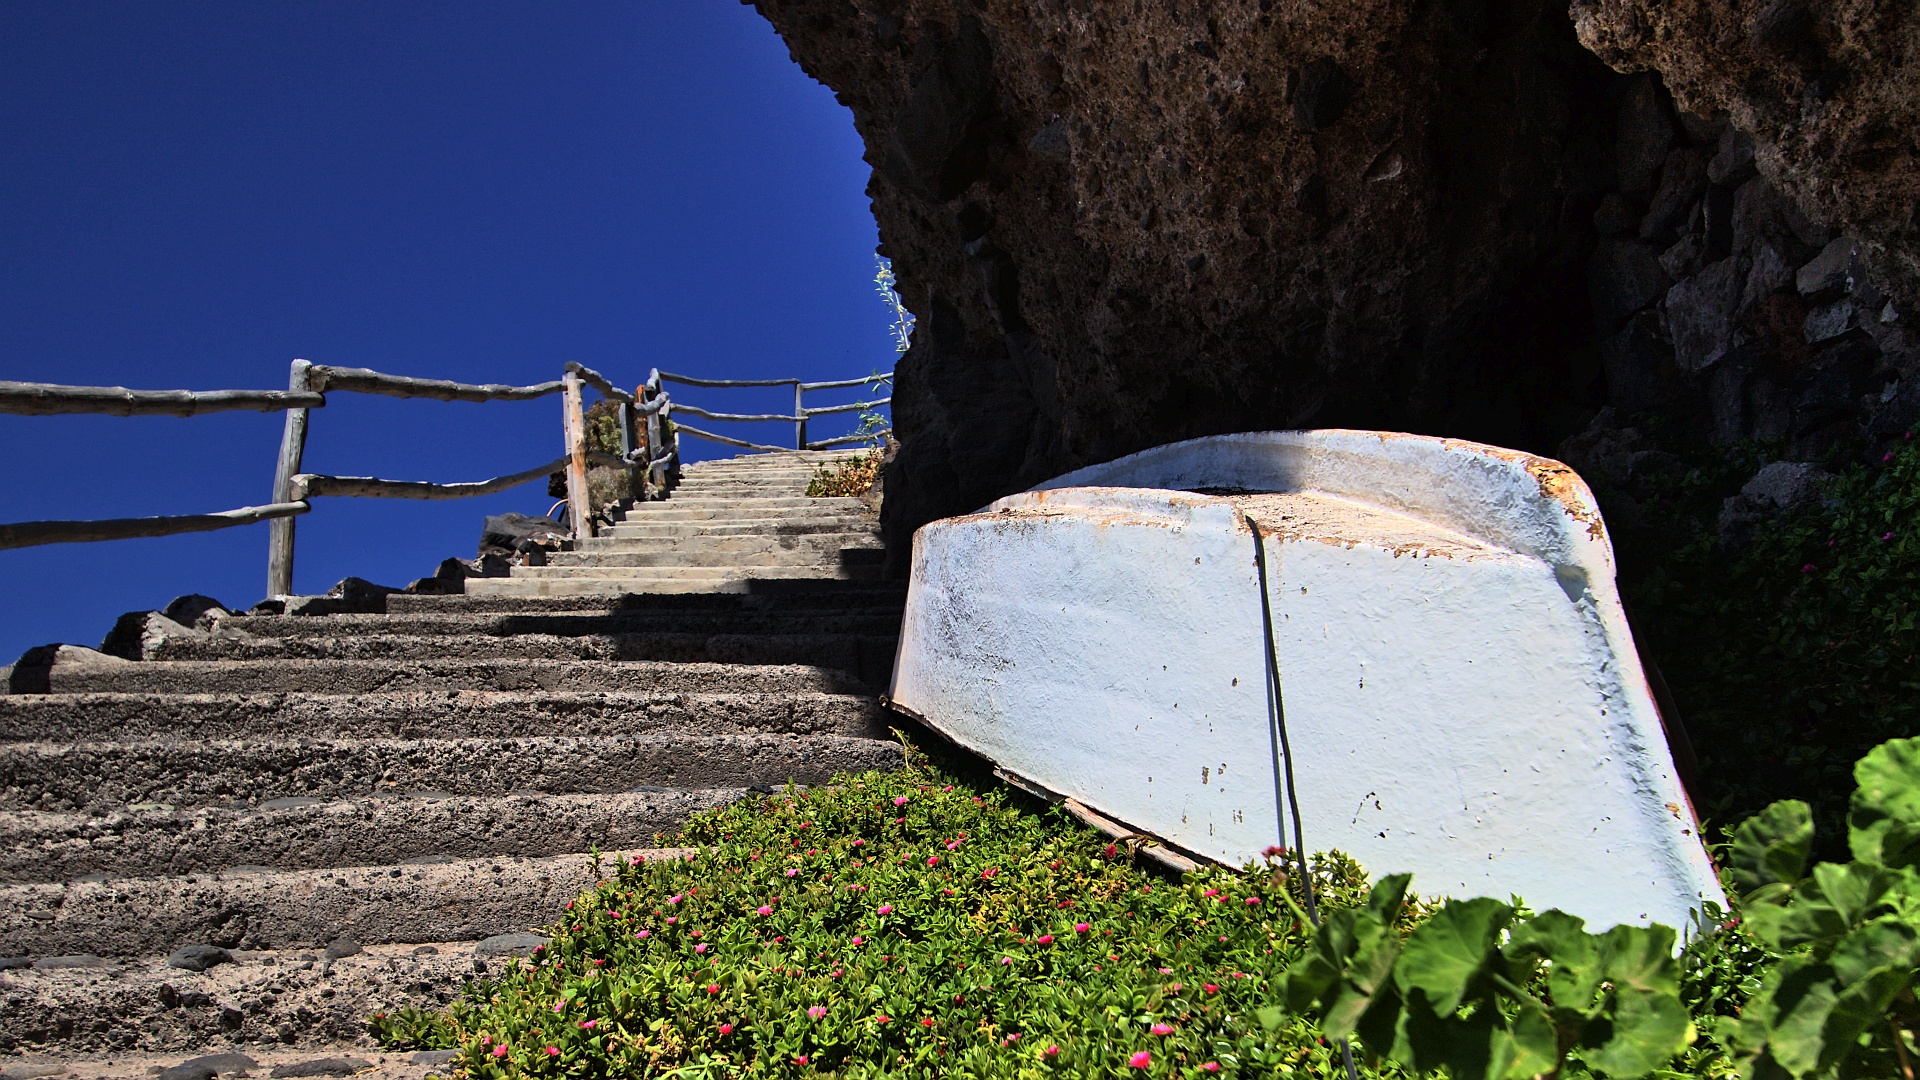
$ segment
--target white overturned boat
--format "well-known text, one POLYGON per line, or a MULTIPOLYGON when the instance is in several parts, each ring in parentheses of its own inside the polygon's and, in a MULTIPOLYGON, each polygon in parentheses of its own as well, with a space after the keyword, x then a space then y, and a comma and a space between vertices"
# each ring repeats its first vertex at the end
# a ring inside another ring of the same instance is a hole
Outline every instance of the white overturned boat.
POLYGON ((1681 928, 1704 900, 1725 902, 1681 786, 1616 591, 1611 546, 1589 488, 1564 464, 1479 444, 1379 432, 1329 430, 1217 436, 1166 446, 1068 474, 967 516, 934 521, 916 533, 907 611, 890 699, 1022 781, 1200 856, 1238 865, 1273 844, 1348 852, 1376 875, 1410 870, 1423 894, 1521 896, 1535 909, 1562 908, 1600 927, 1657 921, 1681 928))

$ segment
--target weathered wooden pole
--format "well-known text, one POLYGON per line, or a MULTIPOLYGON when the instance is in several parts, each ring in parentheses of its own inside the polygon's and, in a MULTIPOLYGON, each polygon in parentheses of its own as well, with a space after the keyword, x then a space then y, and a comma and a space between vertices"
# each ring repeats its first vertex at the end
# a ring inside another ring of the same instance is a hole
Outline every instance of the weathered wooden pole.
MULTIPOLYGON (((286 411, 282 443, 277 463, 272 492, 272 503, 291 502, 292 478, 300 471, 309 418, 308 408, 297 408, 286 411)), ((268 597, 284 597, 292 594, 296 520, 291 516, 272 519, 270 523, 270 536, 267 593, 268 597)), ((290 365, 289 392, 304 393, 309 390, 310 361, 295 358, 290 365)))
MULTIPOLYGON (((660 408, 655 408, 646 416, 646 442, 648 461, 652 462, 661 457, 665 450, 665 425, 660 408)), ((657 368, 651 370, 649 377, 643 388, 642 403, 651 403, 664 392, 660 374, 657 368)), ((650 466, 649 479, 655 488, 664 492, 667 480, 667 465, 663 463, 650 466)))
POLYGON ((796 418, 796 450, 803 451, 807 448, 807 425, 803 402, 804 386, 796 380, 795 385, 794 414, 796 418))
POLYGON ((572 528, 576 542, 591 537, 591 514, 588 489, 586 433, 582 400, 582 380, 570 369, 563 377, 563 414, 567 458, 566 485, 572 528))

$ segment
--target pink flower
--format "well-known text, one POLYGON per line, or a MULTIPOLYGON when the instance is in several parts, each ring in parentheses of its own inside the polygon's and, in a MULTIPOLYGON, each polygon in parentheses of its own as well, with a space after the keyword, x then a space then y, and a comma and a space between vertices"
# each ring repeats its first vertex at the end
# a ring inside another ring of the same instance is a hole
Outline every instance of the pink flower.
POLYGON ((1053 935, 1052 934, 1042 935, 1036 939, 1036 943, 1042 945, 1048 945, 1052 943, 1054 939, 1053 935))
POLYGON ((865 943, 865 941, 862 937, 856 936, 850 941, 853 946, 859 946, 865 943))
POLYGON ((650 937, 650 931, 642 929, 634 934, 635 938, 643 940, 650 937))
POLYGON ((784 871, 784 876, 790 878, 797 876, 800 870, 794 868, 790 868, 784 871))
POLYGON ((1815 564, 1811 563, 1806 563, 1801 569, 1802 574, 1811 574, 1817 572, 1817 568, 1815 564))
POLYGON ((1882 535, 1881 539, 1883 542, 1893 540, 1894 534, 1891 530, 1882 535))
POLYGON ((926 864, 930 867, 937 866, 940 860, 938 856, 929 856, 926 861, 926 864))
POLYGON ((1261 898, 1255 896, 1246 898, 1245 904, 1249 906, 1254 906, 1262 903, 1261 898))
POLYGON ((925 1017, 920 1022, 921 1026, 931 1028, 935 1022, 931 1017, 925 1017))
POLYGON ((1061 1051, 1057 1045, 1049 1045, 1043 1052, 1043 1056, 1050 1058, 1057 1058, 1061 1051))
POLYGON ((1083 934, 1089 932, 1091 928, 1090 924, 1085 922, 1079 922, 1074 925, 1074 932, 1083 934))
POLYGON ((893 804, 897 807, 905 806, 909 800, 907 796, 899 796, 893 799, 893 804))
POLYGON ((1012 964, 1014 960, 1010 957, 1003 957, 1000 962, 1003 966, 1012 964))
POLYGON ((677 916, 670 916, 665 919, 665 922, 669 925, 677 924, 677 916))
POLYGON ((721 987, 717 984, 710 984, 706 987, 706 991, 711 995, 714 995, 720 993, 721 987))
POLYGON ((865 842, 863 839, 855 839, 850 846, 856 847, 860 847, 864 846, 865 842))
POLYGON ((594 1029, 598 1023, 597 1019, 592 1019, 578 1022, 578 1027, 582 1029, 589 1030, 594 1029))
POLYGON ((828 1010, 824 1006, 816 1005, 808 1008, 807 1015, 812 1019, 819 1019, 825 1016, 828 1010))
POLYGON ((1220 1071, 1221 1066, 1217 1062, 1209 1061, 1199 1066, 1201 1070, 1210 1073, 1216 1073, 1220 1071))
POLYGON ((706 943, 702 943, 695 946, 694 951, 698 954, 703 954, 709 949, 709 945, 706 943))
POLYGON ((770 905, 763 905, 756 909, 756 914, 763 916, 772 915, 773 909, 770 905))
POLYGON ((1149 1052, 1142 1050, 1134 1053, 1128 1058, 1129 1067, 1140 1069, 1145 1069, 1151 1067, 1151 1057, 1149 1052))
POLYGON ((492 1055, 496 1058, 503 1058, 509 1053, 509 1049, 507 1045, 503 1044, 499 1044, 493 1048, 492 1055))
POLYGON ((645 856, 637 854, 630 857, 630 865, 637 866, 643 864, 646 860, 645 856))
POLYGON ((1288 852, 1284 846, 1276 845, 1270 845, 1262 850, 1263 857, 1270 858, 1285 857, 1288 852))
POLYGON ((997 868, 987 868, 982 871, 980 876, 984 880, 990 880, 997 874, 997 868))
POLYGON ((1204 992, 1210 995, 1218 992, 1219 988, 1217 984, 1205 983, 1202 986, 1204 992))
POLYGON ((1889 463, 1894 460, 1895 456, 1893 452, 1889 451, 1883 456, 1882 461, 1884 463, 1889 463))
POLYGON ((1157 1036, 1164 1036, 1172 1034, 1174 1029, 1163 1021, 1162 1023, 1156 1023, 1150 1028, 1151 1034, 1157 1036))
POLYGON ((884 1014, 880 1014, 875 1017, 875 1022, 882 1024, 890 1023, 892 1018, 884 1014))
POLYGON ((734 1025, 730 1023, 721 1023, 717 1029, 718 1033, 723 1036, 730 1035, 734 1029, 734 1025))
POLYGON ((556 1057, 560 1055, 561 1051, 557 1046, 549 1045, 545 1047, 546 1053, 551 1057, 556 1057))
POLYGON ((892 905, 883 904, 876 909, 878 914, 884 916, 892 913, 894 909, 892 905))
POLYGON ((670 904, 679 904, 684 898, 684 894, 677 894, 668 898, 667 903, 670 904))
POLYGON ((797 1066, 804 1066, 808 1064, 808 1057, 805 1055, 801 1055, 793 1058, 793 1064, 797 1066))

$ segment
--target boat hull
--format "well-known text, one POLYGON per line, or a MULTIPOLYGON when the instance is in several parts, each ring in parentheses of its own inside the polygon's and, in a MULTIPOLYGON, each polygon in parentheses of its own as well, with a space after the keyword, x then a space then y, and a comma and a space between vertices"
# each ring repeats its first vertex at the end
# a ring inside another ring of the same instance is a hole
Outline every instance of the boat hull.
POLYGON ((1376 874, 1411 871, 1424 894, 1521 896, 1536 908, 1560 907, 1598 926, 1657 921, 1679 926, 1705 901, 1725 902, 1673 765, 1619 602, 1604 524, 1583 482, 1559 463, 1478 444, 1371 432, 1311 431, 1221 436, 1168 446, 1067 475, 967 516, 933 522, 916 533, 907 609, 891 700, 1022 780, 1206 858, 1238 865, 1299 834, 1310 851, 1346 851, 1376 874))

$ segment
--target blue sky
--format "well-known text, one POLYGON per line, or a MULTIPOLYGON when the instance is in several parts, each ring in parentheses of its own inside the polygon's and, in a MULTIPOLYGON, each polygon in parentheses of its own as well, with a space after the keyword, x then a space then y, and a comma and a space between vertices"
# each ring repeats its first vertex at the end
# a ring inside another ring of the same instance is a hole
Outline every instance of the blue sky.
MULTIPOLYGON (((871 286, 877 237, 864 192, 868 173, 849 113, 795 66, 767 22, 732 0, 627 0, 621 3, 121 2, 10 0, 0 6, 0 378, 160 389, 283 388, 290 359, 470 381, 543 382, 577 359, 630 386, 654 367, 716 377, 854 377, 893 365, 888 313, 871 286)), ((267 502, 282 420, 278 414, 231 413, 190 419, 0 416, 0 521, 203 512, 267 502)), ((264 594, 265 526, 189 536, 0 551, 0 664, 45 641, 97 644, 116 615, 198 591, 242 607, 264 594)), ((559 399, 479 405, 336 395, 315 415, 306 460, 309 471, 443 481, 481 479, 546 461, 560 453, 559 399)), ((318 592, 348 574, 399 586, 450 556, 471 557, 485 513, 545 512, 551 501, 538 483, 495 497, 444 503, 334 498, 300 520, 295 589, 318 592)), ((784 412, 791 391, 703 391, 678 395, 711 408, 784 412)), ((777 443, 792 427, 728 430, 777 443)), ((732 452, 687 440, 696 458, 732 452)))

